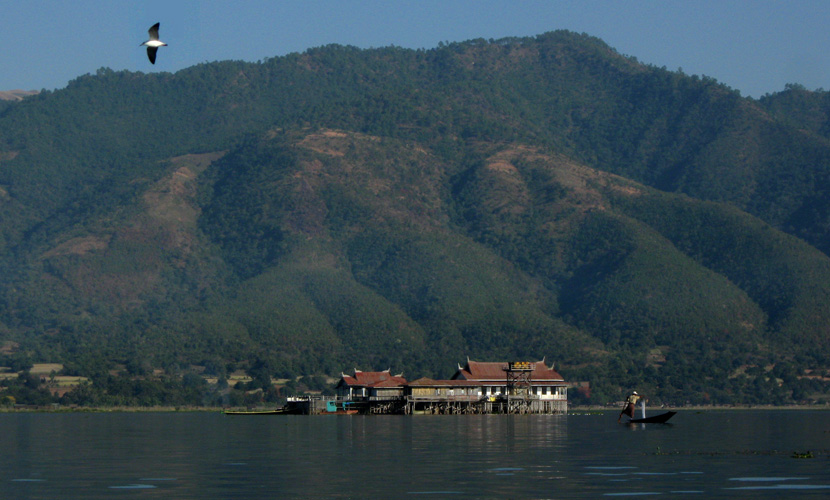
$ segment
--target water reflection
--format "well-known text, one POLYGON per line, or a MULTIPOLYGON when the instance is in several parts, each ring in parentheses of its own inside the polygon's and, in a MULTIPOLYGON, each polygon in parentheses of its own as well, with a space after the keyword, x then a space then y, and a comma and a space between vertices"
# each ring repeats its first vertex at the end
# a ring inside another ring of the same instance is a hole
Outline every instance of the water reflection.
POLYGON ((605 496, 694 495, 728 498, 771 490, 785 491, 788 498, 827 498, 830 478, 826 465, 830 452, 829 413, 681 412, 671 426, 637 426, 636 432, 616 423, 616 415, 535 415, 308 417, 229 418, 219 414, 0 414, 0 492, 4 498, 110 498, 117 490, 154 498, 359 498, 409 496, 483 498, 594 498, 605 496), (791 453, 809 448, 815 458, 794 460, 791 453))

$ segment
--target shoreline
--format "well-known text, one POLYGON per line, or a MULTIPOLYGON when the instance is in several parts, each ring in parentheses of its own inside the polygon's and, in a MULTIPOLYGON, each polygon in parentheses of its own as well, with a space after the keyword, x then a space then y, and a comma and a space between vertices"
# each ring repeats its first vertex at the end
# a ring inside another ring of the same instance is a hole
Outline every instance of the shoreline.
MULTIPOLYGON (((222 407, 176 407, 172 406, 136 407, 125 406, 109 407, 59 407, 50 407, 0 408, 0 414, 7 413, 223 413, 229 410, 252 410, 241 407, 226 408, 222 407)), ((662 411, 691 411, 695 412, 712 411, 769 411, 773 410, 792 411, 804 411, 808 410, 821 411, 830 411, 830 404, 817 405, 707 405, 652 407, 647 405, 646 410, 651 412, 662 411)), ((568 414, 611 412, 622 410, 620 406, 581 405, 568 407, 568 414)), ((255 410, 273 410, 278 406, 256 407, 255 410)))

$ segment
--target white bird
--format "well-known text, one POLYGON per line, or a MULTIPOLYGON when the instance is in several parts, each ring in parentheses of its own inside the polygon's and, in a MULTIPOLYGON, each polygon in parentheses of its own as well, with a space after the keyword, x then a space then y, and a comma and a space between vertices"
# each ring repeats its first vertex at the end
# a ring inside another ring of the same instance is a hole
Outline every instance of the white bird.
POLYGON ((139 46, 147 46, 147 52, 149 60, 153 64, 155 63, 156 55, 158 48, 162 46, 167 46, 167 44, 159 40, 158 32, 160 23, 156 23, 148 30, 149 36, 149 40, 145 41, 139 46))

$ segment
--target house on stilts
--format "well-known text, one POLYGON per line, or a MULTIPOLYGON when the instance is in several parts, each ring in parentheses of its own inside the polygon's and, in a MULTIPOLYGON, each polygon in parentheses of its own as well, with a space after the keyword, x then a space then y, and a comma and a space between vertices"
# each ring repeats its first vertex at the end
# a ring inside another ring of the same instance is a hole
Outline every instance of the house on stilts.
POLYGON ((464 366, 459 365, 456 373, 448 380, 437 380, 422 378, 409 382, 401 375, 392 375, 390 370, 379 372, 368 372, 355 370, 353 375, 342 374, 336 387, 337 397, 364 413, 391 414, 475 414, 502 413, 535 413, 544 414, 567 413, 567 385, 561 375, 543 361, 535 362, 480 362, 469 360, 464 366))

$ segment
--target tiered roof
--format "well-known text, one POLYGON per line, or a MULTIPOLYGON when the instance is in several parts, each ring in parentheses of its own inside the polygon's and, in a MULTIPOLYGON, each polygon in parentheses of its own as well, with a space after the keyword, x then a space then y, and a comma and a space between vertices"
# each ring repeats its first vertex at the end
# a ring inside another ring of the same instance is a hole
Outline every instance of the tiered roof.
MULTIPOLYGON (((500 362, 476 362, 468 359, 464 367, 459 365, 458 370, 450 380, 435 380, 428 378, 420 378, 409 383, 402 375, 392 375, 390 369, 378 372, 363 371, 355 369, 353 375, 342 374, 338 387, 397 388, 406 386, 415 387, 461 387, 477 385, 500 385, 505 383, 506 375, 505 371, 508 367, 508 363, 500 362)), ((532 370, 529 375, 534 384, 557 384, 564 383, 563 377, 551 367, 547 367, 544 360, 534 363, 530 363, 532 370)))
MULTIPOLYGON (((466 365, 462 368, 459 364, 458 370, 452 378, 454 380, 465 380, 483 382, 503 382, 506 376, 505 371, 508 367, 508 363, 500 362, 481 362, 473 361, 468 359, 466 365)), ((563 377, 551 367, 547 367, 543 359, 533 364, 534 366, 530 376, 534 382, 564 382, 563 377)))

